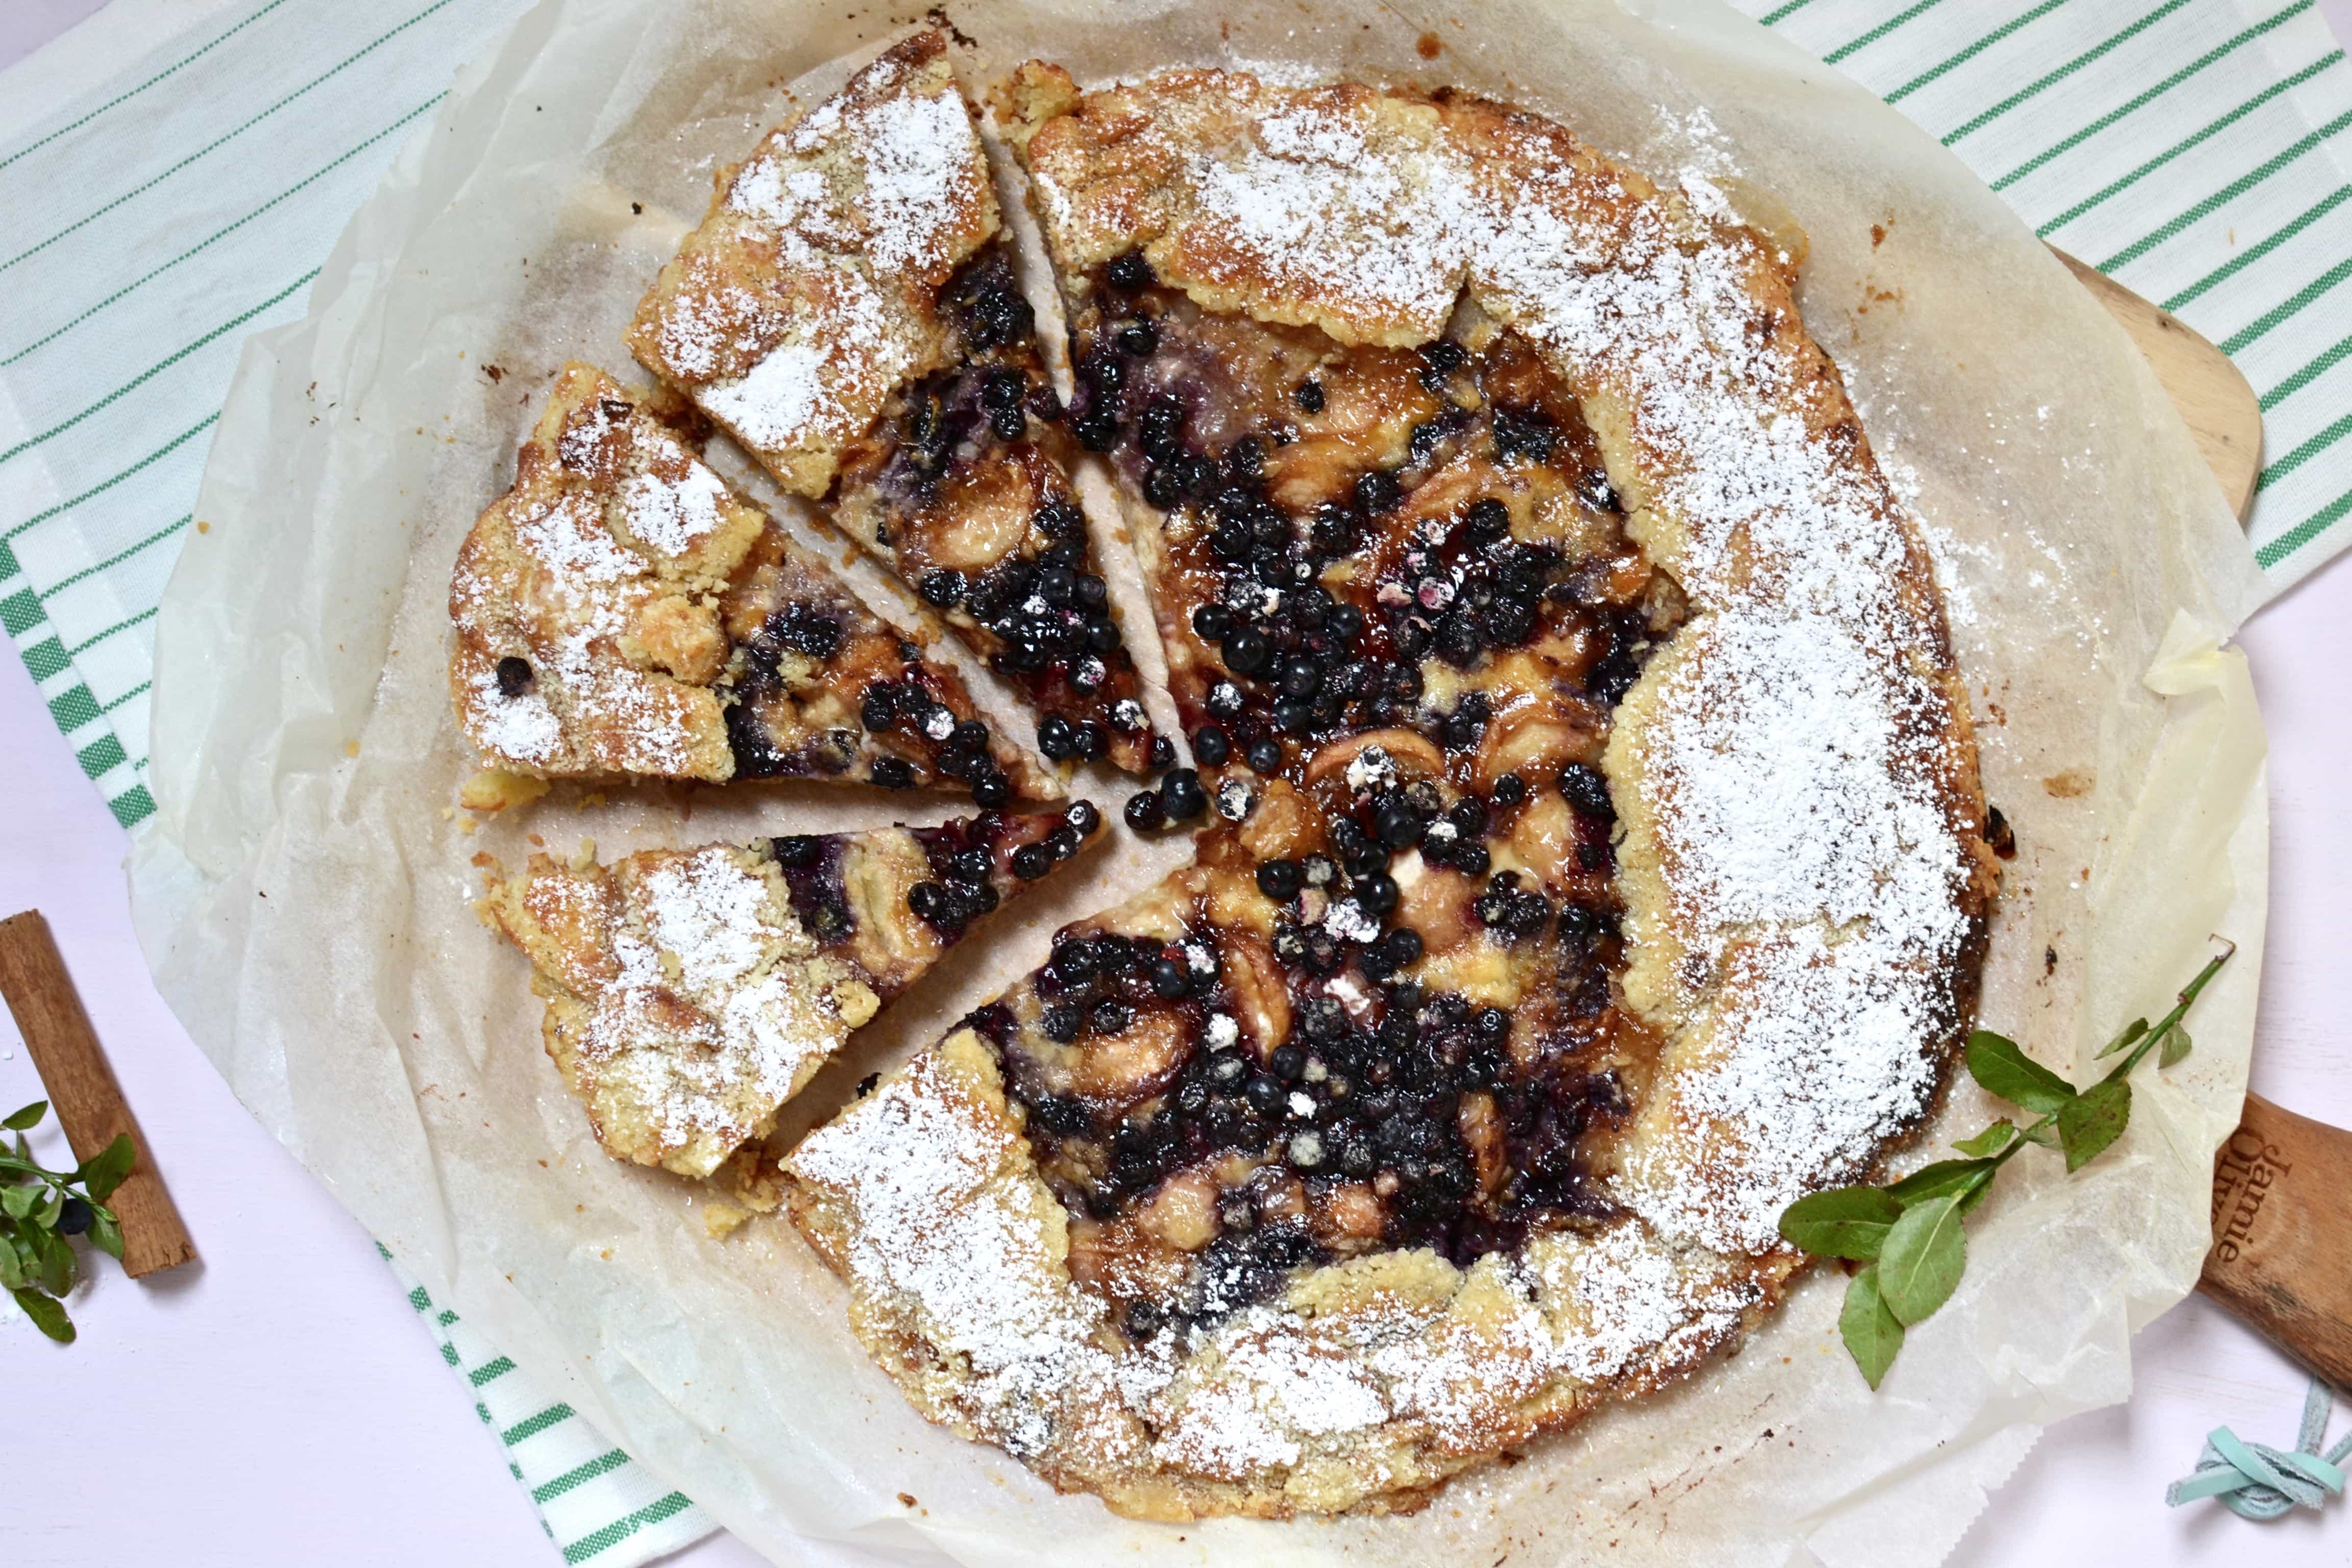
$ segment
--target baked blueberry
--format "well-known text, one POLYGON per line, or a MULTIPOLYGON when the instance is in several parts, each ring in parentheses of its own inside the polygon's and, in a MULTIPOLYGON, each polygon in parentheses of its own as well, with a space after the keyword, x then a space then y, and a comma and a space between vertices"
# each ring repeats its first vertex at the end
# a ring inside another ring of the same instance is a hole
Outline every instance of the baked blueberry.
POLYGON ((1138 832, 1153 832, 1161 827, 1167 820, 1164 799, 1159 790, 1146 789, 1130 795, 1123 809, 1123 816, 1129 826, 1138 832))

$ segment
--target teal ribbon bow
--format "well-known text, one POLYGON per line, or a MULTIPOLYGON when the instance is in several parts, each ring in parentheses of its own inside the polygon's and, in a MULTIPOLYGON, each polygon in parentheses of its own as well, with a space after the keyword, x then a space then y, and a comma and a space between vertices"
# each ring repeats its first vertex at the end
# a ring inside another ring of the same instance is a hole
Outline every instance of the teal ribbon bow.
POLYGON ((2298 1507, 2320 1509, 2330 1495, 2342 1494, 2347 1479, 2342 1465, 2352 1453, 2352 1435, 2348 1435, 2323 1457, 2319 1451, 2333 1404, 2327 1385, 2315 1376, 2307 1394, 2297 1448, 2289 1452, 2241 1440, 2225 1426, 2210 1433, 2193 1476, 2175 1482, 2168 1489, 2167 1502, 2173 1507, 2214 1495, 2241 1518, 2267 1521, 2298 1507))

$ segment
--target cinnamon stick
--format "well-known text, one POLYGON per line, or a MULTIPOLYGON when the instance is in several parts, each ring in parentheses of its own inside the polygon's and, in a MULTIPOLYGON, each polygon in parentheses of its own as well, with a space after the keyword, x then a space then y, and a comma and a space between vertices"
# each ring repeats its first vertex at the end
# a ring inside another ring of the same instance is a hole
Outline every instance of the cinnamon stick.
POLYGON ((2285 1110, 2250 1093, 2240 1127, 2224 1144, 2217 1162, 2212 1198, 2213 1240, 2203 1267, 2200 1288, 2338 1389, 2352 1389, 2352 1133, 2285 1110))
POLYGON ((154 1166, 148 1142, 126 1103, 43 916, 34 910, 0 920, 0 986, 77 1160, 88 1161, 121 1134, 130 1134, 138 1154, 131 1172, 106 1202, 119 1221, 123 1241, 122 1268, 135 1278, 192 1261, 196 1256, 182 1220, 154 1166))

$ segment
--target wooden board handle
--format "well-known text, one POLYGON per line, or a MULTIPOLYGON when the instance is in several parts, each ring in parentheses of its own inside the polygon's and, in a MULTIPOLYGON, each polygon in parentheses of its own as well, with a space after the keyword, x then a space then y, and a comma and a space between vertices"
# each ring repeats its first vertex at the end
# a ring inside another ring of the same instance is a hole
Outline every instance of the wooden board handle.
POLYGON ((121 1134, 130 1134, 139 1153, 132 1170, 107 1201, 123 1233, 123 1270, 135 1278, 192 1261, 196 1256, 182 1220, 153 1164, 149 1144, 136 1123, 98 1041, 45 920, 37 910, 0 919, 0 986, 77 1160, 87 1161, 121 1134))
POLYGON ((2053 250, 2126 331, 2148 363, 2192 436, 2241 523, 2248 517, 2262 468, 2263 431, 2261 405, 2245 377, 2217 347, 2171 314, 2054 247, 2053 250))
POLYGON ((2213 1237, 2200 1287, 2340 1390, 2352 1390, 2352 1132, 2292 1113, 2250 1093, 2241 1125, 2225 1144, 2218 1159, 2212 1198, 2213 1237))

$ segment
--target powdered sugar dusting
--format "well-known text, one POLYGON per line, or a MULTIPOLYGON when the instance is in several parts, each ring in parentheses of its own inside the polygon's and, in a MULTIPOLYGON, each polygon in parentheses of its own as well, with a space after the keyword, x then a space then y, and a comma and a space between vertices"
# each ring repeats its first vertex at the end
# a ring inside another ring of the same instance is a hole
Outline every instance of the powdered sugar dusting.
POLYGON ((984 1121, 934 1053, 803 1142, 791 1162, 797 1175, 839 1192, 850 1208, 850 1273, 863 1288, 901 1304, 926 1339, 969 1366, 971 1415, 1015 1454, 1034 1454, 1045 1446, 1063 1402, 1074 1394, 1108 1394, 1114 1384, 1115 1358, 1097 1342, 1107 1314, 1098 1301, 1074 1288, 1052 1258, 1043 1217, 1054 1201, 1013 1173, 1018 1137, 984 1121))
POLYGON ((725 485, 714 472, 698 461, 689 461, 683 479, 672 479, 650 471, 632 477, 623 487, 621 500, 626 528, 636 542, 664 554, 679 557, 719 529, 724 520, 725 485))
POLYGON ((1417 174, 1451 175, 1451 167, 1376 155, 1355 115, 1304 106, 1266 115, 1255 126, 1258 143, 1235 162, 1208 152, 1196 155, 1192 169, 1202 209, 1217 225, 1217 237, 1236 257, 1236 270, 1261 272, 1286 291, 1318 300, 1371 299, 1416 321, 1442 321, 1459 289, 1461 237, 1452 229, 1449 194, 1416 188, 1417 174))
POLYGON ((575 492, 527 514, 516 527, 517 538, 522 549, 546 569, 549 591, 593 616, 597 611, 595 589, 646 574, 646 563, 612 536, 592 498, 575 492))
POLYGON ((663 863, 639 879, 635 891, 643 909, 646 936, 679 962, 679 985, 686 994, 707 1005, 769 959, 773 949, 804 944, 798 923, 788 906, 772 900, 768 881, 740 868, 730 851, 714 846, 683 860, 663 863))
POLYGON ((877 269, 887 273, 925 271, 950 262, 953 245, 940 220, 955 210, 959 193, 969 179, 977 141, 961 97, 953 92, 926 97, 891 97, 879 103, 846 133, 865 165, 865 216, 871 226, 866 252, 877 269))
POLYGON ((1301 1458, 1300 1439, 1356 1433, 1386 1421, 1391 1410, 1375 1378, 1351 1356, 1307 1338, 1297 1319, 1256 1312, 1235 1332, 1222 1337, 1217 1373, 1190 1391, 1158 1448, 1163 1458, 1213 1474, 1240 1476, 1260 1467, 1293 1465, 1301 1458))
POLYGON ((1832 926, 1913 929, 1935 949, 1958 942, 1966 922, 1950 900, 1949 867, 1912 852, 1948 836, 1942 807, 1920 776, 1920 759, 1903 754, 1907 685, 1838 617, 1756 615, 1715 619, 1689 630, 1666 678, 1661 701, 1678 721, 1656 726, 1646 756, 1673 793, 1670 826, 1679 875, 1671 877, 1672 896, 1687 927, 1709 943, 1711 958, 1741 927, 1826 921, 1832 926))
POLYGON ((557 757, 562 746, 562 724, 546 700, 536 689, 509 696, 500 687, 493 668, 485 667, 469 678, 466 686, 472 700, 467 705, 469 735, 478 746, 499 757, 533 764, 546 763, 557 757))
POLYGON ((472 683, 488 720, 472 737, 492 753, 541 765, 554 763, 573 736, 594 736, 602 764, 615 771, 660 774, 685 773, 690 766, 690 743, 680 724, 677 700, 654 673, 631 668, 615 647, 640 605, 658 585, 647 562, 613 537, 593 496, 574 490, 527 511, 514 530, 518 549, 538 567, 532 578, 556 637, 536 651, 531 689, 510 698, 501 692, 494 673, 486 671, 472 683))
POLYGON ((578 1070, 604 1137, 631 1153, 688 1174, 706 1175, 746 1140, 765 1130, 776 1110, 872 1010, 870 994, 815 952, 777 885, 721 846, 691 852, 648 852, 618 868, 622 904, 611 943, 620 973, 598 996, 577 1048, 578 1070))
POLYGON ((452 671, 467 735, 496 761, 561 775, 629 774, 723 777, 730 765, 714 693, 640 662, 634 637, 647 605, 724 574, 748 542, 740 531, 722 535, 730 499, 723 482, 677 437, 600 371, 569 365, 550 403, 559 428, 535 438, 520 461, 517 485, 476 522, 453 574, 450 610, 461 644, 452 671))
POLYGON ((791 445, 814 425, 820 404, 835 404, 824 374, 825 354, 813 342, 786 342, 766 355, 743 378, 702 388, 699 398, 704 407, 755 447, 781 448, 791 445))
POLYGON ((1308 1312, 1279 1300, 1250 1307, 1211 1327, 1172 1330, 1135 1346, 1108 1332, 1104 1304, 1073 1282, 1047 1230, 1059 1205, 1042 1184, 994 1088, 974 1086, 982 1049, 968 1031, 920 1058, 801 1144, 789 1163, 794 1178, 822 1193, 865 1309, 950 1359, 961 1374, 944 1385, 958 1417, 1020 1457, 1109 1468, 1148 1458, 1183 1471, 1237 1481, 1350 1451, 1381 1433, 1474 1446, 1525 1419, 1520 1407, 1565 1381, 1592 1384, 1717 1344, 1760 1292, 1704 1255, 1680 1258, 1633 1219, 1586 1237, 1565 1232, 1538 1238, 1524 1263, 1496 1256, 1464 1276, 1430 1258, 1437 1290, 1392 1299, 1375 1289, 1346 1310, 1308 1312))

